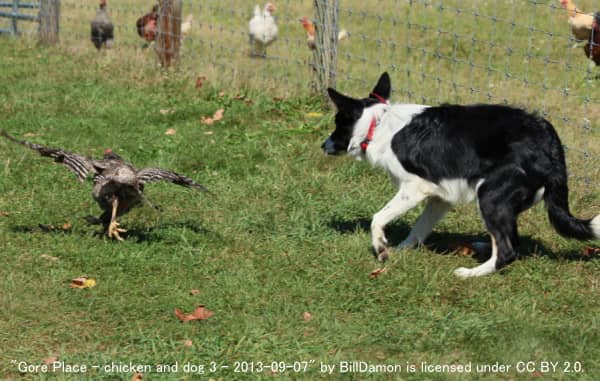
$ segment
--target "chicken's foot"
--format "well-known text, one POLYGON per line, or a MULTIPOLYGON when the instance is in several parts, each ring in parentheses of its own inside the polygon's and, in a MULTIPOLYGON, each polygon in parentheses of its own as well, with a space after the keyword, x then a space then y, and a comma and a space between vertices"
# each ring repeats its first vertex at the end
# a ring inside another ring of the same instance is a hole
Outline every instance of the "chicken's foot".
POLYGON ((117 210, 118 206, 118 198, 113 196, 112 203, 112 211, 110 223, 108 227, 107 234, 109 237, 114 238, 120 241, 124 240, 119 233, 123 233, 128 230, 118 227, 121 225, 116 221, 117 210))

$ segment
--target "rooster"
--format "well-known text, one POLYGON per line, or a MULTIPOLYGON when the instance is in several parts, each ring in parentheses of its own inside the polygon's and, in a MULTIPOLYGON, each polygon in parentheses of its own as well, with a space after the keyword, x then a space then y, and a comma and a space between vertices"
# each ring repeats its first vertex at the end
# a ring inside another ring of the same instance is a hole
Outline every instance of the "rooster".
POLYGON ((578 9, 574 3, 570 0, 561 0, 561 5, 567 10, 568 20, 573 36, 578 40, 583 40, 587 41, 590 37, 592 26, 594 18, 592 14, 587 14, 578 9))
POLYGON ((137 19, 136 24, 136 28, 139 36, 148 42, 153 42, 156 37, 157 24, 159 15, 158 10, 159 9, 158 5, 154 5, 150 12, 137 19))
MULTIPOLYGON (((136 28, 139 36, 149 43, 155 41, 157 32, 157 25, 159 17, 159 6, 155 5, 150 12, 139 18, 136 22, 136 28)), ((189 14, 181 24, 181 41, 190 33, 193 23, 193 15, 189 14)))
MULTIPOLYGON (((316 31, 314 24, 308 17, 304 16, 298 20, 301 22, 301 23, 307 34, 307 42, 308 48, 312 50, 316 49, 315 41, 316 31)), ((349 33, 345 29, 341 29, 338 33, 337 40, 341 41, 349 36, 349 33)))
POLYGON ((111 20, 107 12, 107 7, 106 0, 100 0, 99 9, 91 23, 91 40, 96 48, 100 50, 102 46, 109 48, 113 47, 114 33, 114 28, 111 20))
POLYGON ((596 66, 600 66, 600 12, 594 12, 594 20, 592 28, 591 36, 588 42, 584 47, 584 51, 587 57, 591 59, 596 65, 596 66))
POLYGON ((55 162, 61 163, 74 173, 82 183, 89 175, 93 176, 93 186, 92 195, 103 211, 102 215, 97 218, 91 216, 86 219, 91 223, 103 225, 108 236, 117 240, 122 241, 121 233, 126 232, 116 220, 117 216, 125 215, 130 209, 145 201, 143 193, 145 184, 150 182, 167 181, 183 186, 202 191, 208 192, 206 188, 187 177, 168 170, 156 168, 146 168, 139 170, 123 160, 120 156, 108 149, 104 151, 103 158, 97 160, 74 153, 68 152, 58 148, 50 148, 23 140, 16 139, 3 130, 0 130, 0 134, 12 141, 37 151, 43 156, 53 158, 55 162))
POLYGON ((272 14, 275 10, 275 7, 273 3, 267 3, 262 12, 257 4, 254 10, 254 17, 250 20, 249 25, 250 55, 253 57, 266 57, 266 48, 276 40, 278 32, 278 28, 272 14))

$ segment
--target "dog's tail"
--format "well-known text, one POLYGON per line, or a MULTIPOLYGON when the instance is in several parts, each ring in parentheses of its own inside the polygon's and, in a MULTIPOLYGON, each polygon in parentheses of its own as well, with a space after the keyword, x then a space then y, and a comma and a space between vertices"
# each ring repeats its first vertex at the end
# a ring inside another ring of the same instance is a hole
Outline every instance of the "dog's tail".
POLYGON ((566 171, 563 164, 562 169, 556 172, 552 175, 550 181, 545 185, 544 198, 550 221, 558 233, 564 237, 585 240, 600 239, 600 214, 591 219, 584 220, 574 217, 569 210, 568 199, 568 192, 566 171))

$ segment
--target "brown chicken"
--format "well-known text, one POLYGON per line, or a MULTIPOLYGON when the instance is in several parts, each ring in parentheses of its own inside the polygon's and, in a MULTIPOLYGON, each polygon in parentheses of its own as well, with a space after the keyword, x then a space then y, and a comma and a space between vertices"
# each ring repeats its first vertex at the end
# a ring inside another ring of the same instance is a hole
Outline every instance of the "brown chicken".
MULTIPOLYGON (((306 15, 299 19, 299 20, 305 30, 307 34, 307 39, 306 39, 309 49, 314 50, 316 49, 315 41, 316 33, 316 29, 314 24, 306 15)), ((338 33, 338 41, 341 41, 349 36, 348 32, 345 29, 341 29, 338 33)))
POLYGON ((159 15, 159 5, 154 5, 151 11, 139 18, 136 22, 136 28, 139 35, 141 37, 148 42, 154 41, 156 37, 157 24, 159 15))
POLYGON ((561 0, 561 5, 567 10, 568 20, 573 36, 578 40, 589 40, 591 32, 593 20, 594 19, 592 14, 583 13, 571 0, 561 0))
POLYGON ((202 191, 208 192, 206 188, 187 177, 174 172, 158 168, 146 168, 138 170, 109 149, 105 150, 103 158, 98 160, 72 153, 56 148, 50 148, 23 140, 16 139, 3 130, 0 130, 0 134, 12 141, 37 151, 43 156, 53 158, 55 162, 61 163, 74 173, 82 183, 89 175, 93 175, 93 184, 92 196, 103 211, 99 218, 91 217, 87 218, 88 222, 95 224, 102 224, 108 236, 122 241, 121 233, 126 232, 116 220, 117 217, 123 215, 146 200, 143 193, 145 184, 150 182, 165 181, 202 191))
POLYGON ((591 34, 590 38, 588 42, 584 47, 584 51, 587 57, 591 59, 596 65, 596 66, 600 66, 600 12, 594 12, 594 20, 591 34))

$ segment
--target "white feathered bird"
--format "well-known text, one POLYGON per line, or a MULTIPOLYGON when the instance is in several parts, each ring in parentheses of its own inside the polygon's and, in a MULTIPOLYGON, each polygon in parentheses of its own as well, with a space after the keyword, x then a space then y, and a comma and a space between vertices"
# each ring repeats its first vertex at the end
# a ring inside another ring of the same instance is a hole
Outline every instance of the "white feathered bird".
POLYGON ((249 21, 250 51, 250 55, 254 57, 266 57, 266 48, 276 40, 278 32, 278 28, 273 15, 275 8, 274 4, 269 2, 265 6, 263 11, 261 12, 259 5, 255 6, 253 18, 249 21))

